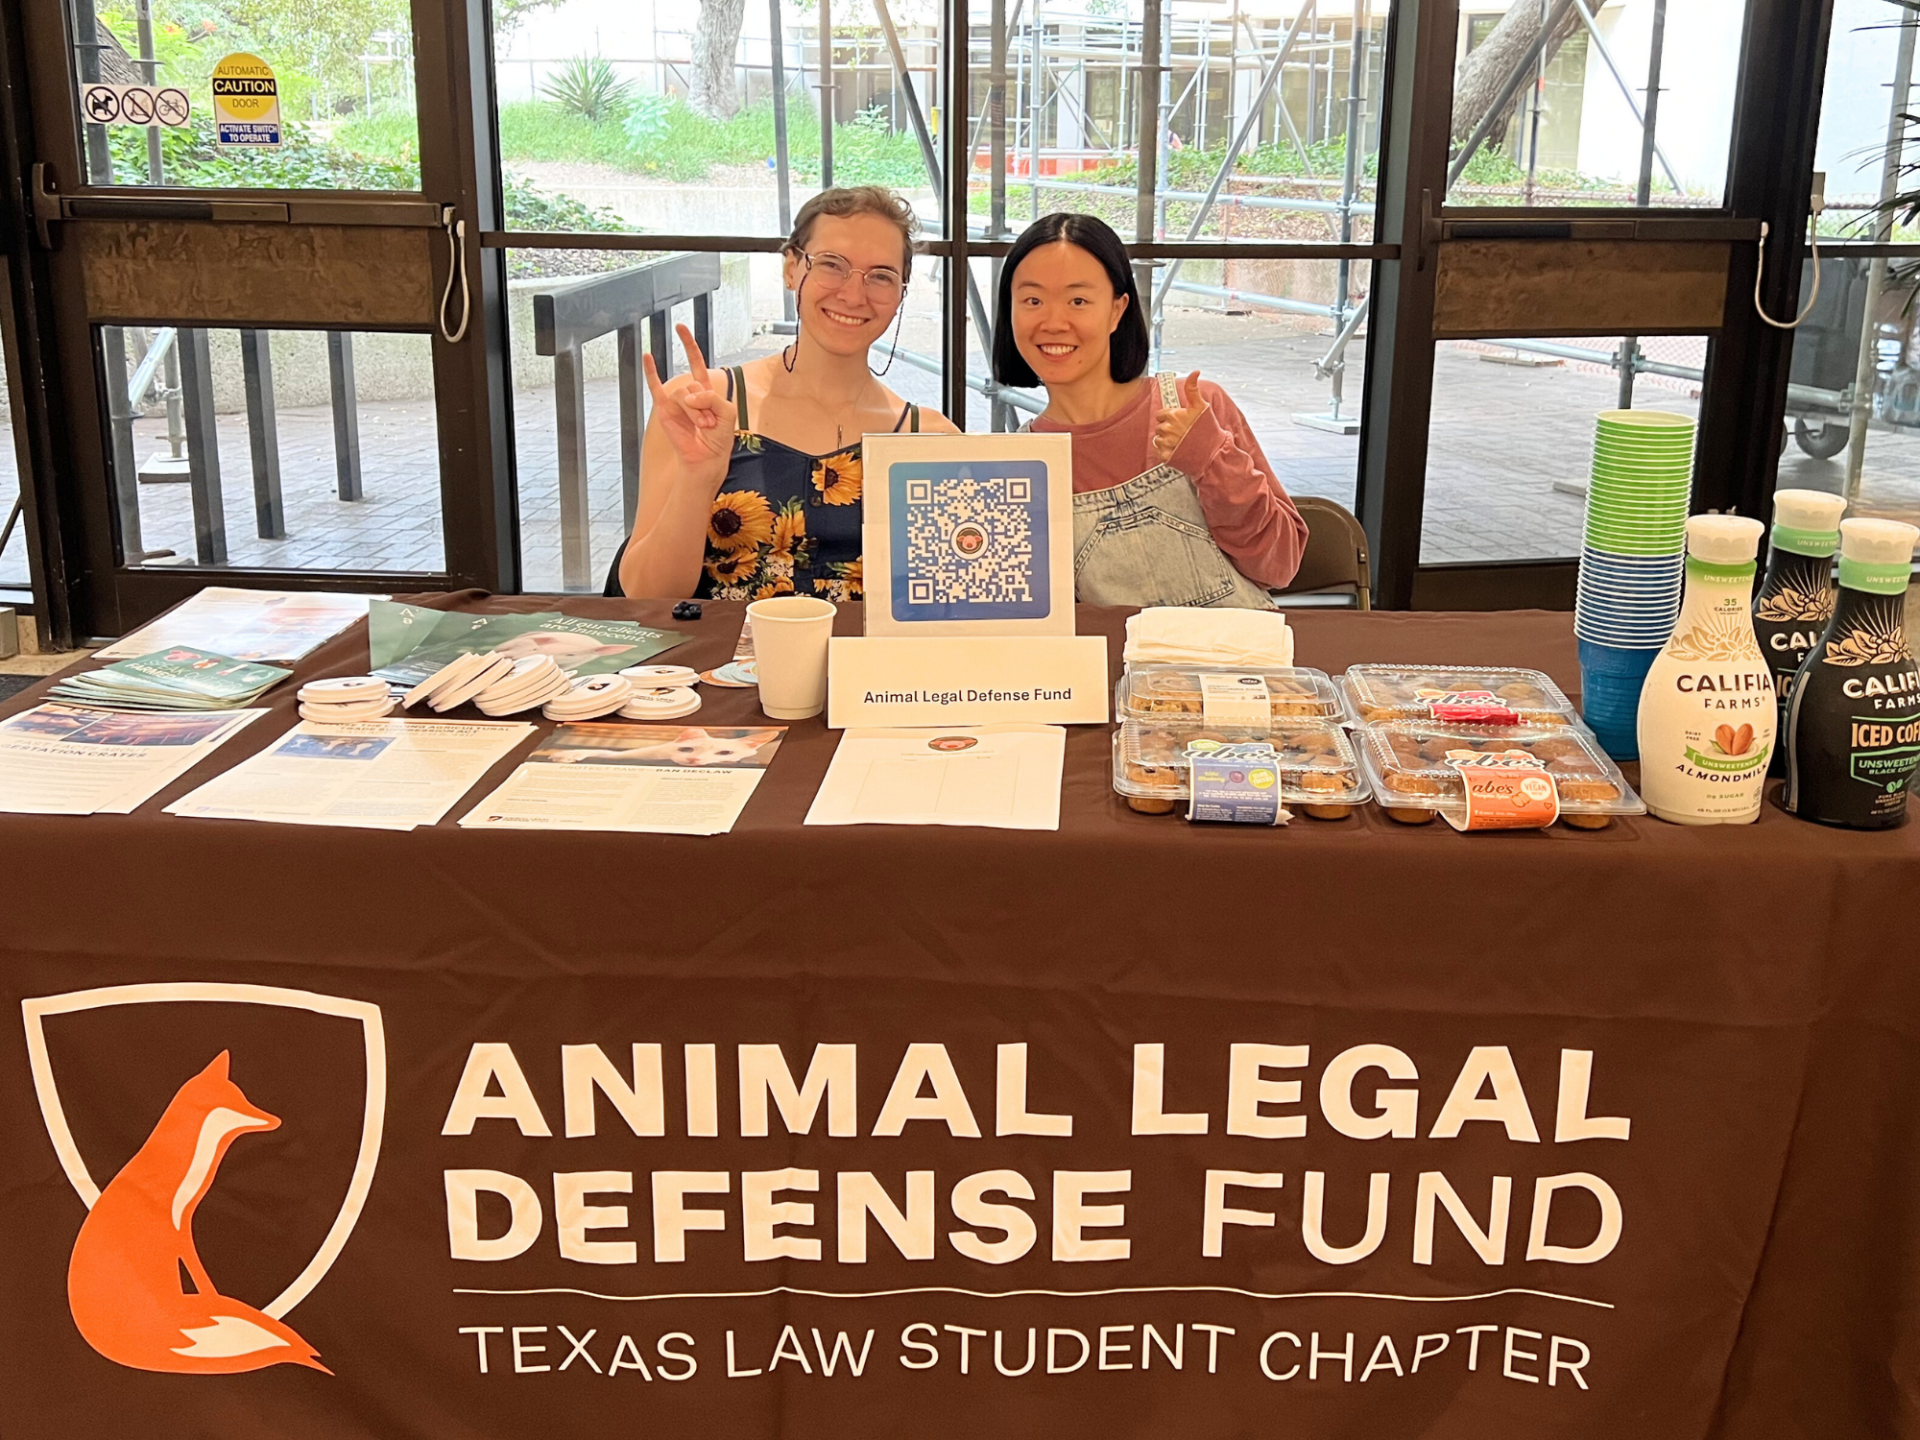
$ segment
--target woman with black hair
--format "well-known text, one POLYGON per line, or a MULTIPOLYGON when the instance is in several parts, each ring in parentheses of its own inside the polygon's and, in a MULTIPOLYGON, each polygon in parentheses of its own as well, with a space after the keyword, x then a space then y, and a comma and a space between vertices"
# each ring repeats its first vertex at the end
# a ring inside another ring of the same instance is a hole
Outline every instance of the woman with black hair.
POLYGON ((1150 350, 1146 321, 1123 243, 1111 228, 1092 215, 1057 213, 1036 221, 1017 240, 1002 266, 992 353, 995 378, 1002 385, 1046 387, 1049 404, 1030 429, 1073 435, 1076 596, 1089 604, 1273 607, 1268 591, 1286 584, 1298 569, 1308 529, 1275 477, 1242 412, 1223 389, 1194 373, 1176 386, 1174 375, 1145 376, 1150 350))

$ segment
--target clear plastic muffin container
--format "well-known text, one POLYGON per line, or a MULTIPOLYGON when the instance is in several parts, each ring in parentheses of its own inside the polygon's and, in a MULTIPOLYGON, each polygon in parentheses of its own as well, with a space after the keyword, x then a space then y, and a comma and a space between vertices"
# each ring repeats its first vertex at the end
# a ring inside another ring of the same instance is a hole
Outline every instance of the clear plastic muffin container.
POLYGON ((1576 828, 1595 829, 1609 826, 1615 816, 1645 814, 1647 809, 1609 757, 1585 728, 1569 725, 1487 727, 1415 721, 1390 721, 1361 728, 1354 740, 1375 798, 1392 819, 1412 824, 1425 823, 1444 812, 1457 819, 1466 818, 1465 780, 1448 760, 1449 753, 1524 751, 1542 761, 1559 794, 1560 821, 1576 828))
POLYGON ((1502 667, 1426 666, 1369 663, 1351 666, 1339 681, 1350 717, 1359 725, 1405 720, 1422 720, 1456 724, 1562 726, 1578 723, 1576 707, 1549 677, 1539 670, 1502 667))
POLYGON ((1369 787, 1345 730, 1337 723, 1312 720, 1274 722, 1254 738, 1239 727, 1210 727, 1174 718, 1156 721, 1124 720, 1113 737, 1113 788, 1138 812, 1153 814, 1184 812, 1190 793, 1188 746, 1196 742, 1226 744, 1257 738, 1272 744, 1277 754, 1282 803, 1314 819, 1343 819, 1369 798, 1369 787))
POLYGON ((1177 719, 1206 725, 1262 728, 1276 721, 1343 719, 1344 707, 1335 683, 1325 672, 1305 667, 1227 669, 1193 665, 1157 664, 1128 667, 1116 691, 1116 713, 1123 719, 1154 720, 1177 719))

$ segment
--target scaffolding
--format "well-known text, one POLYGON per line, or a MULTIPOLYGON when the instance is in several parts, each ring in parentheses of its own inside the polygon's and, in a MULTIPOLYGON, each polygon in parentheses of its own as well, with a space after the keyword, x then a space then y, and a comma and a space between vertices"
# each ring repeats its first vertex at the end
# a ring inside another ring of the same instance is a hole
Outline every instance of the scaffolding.
MULTIPOLYGON (((1230 20, 1179 19, 1163 12, 1164 0, 1144 0, 1142 17, 1045 16, 1045 0, 993 0, 987 25, 969 27, 968 60, 982 103, 970 118, 967 233, 976 240, 1004 242, 1042 213, 1042 191, 1133 200, 1135 242, 1167 239, 1171 206, 1192 207, 1183 239, 1198 240, 1213 216, 1294 214, 1315 219, 1330 241, 1351 246, 1375 213, 1362 155, 1379 126, 1367 103, 1378 82, 1368 72, 1383 49, 1371 0, 1352 0, 1351 14, 1322 15, 1318 0, 1307 0, 1291 21, 1261 32, 1234 0, 1230 20), (1176 149, 1206 149, 1216 132, 1226 147, 1204 192, 1171 184, 1169 157, 1176 149), (1264 145, 1286 145, 1299 160, 1299 175, 1238 174, 1235 167, 1243 155, 1264 145), (1345 153, 1339 177, 1317 175, 1310 147, 1338 137, 1345 153), (1072 175, 1133 159, 1133 185, 1076 179, 1072 175), (1305 97, 1299 121, 1280 83, 1291 73, 1305 97), (1009 191, 1027 191, 1026 216, 1012 215, 1009 191), (972 215, 977 184, 984 184, 985 216, 972 215)), ((1325 320, 1333 343, 1315 368, 1329 384, 1329 410, 1300 421, 1353 434, 1358 418, 1342 411, 1345 351, 1359 332, 1365 297, 1355 294, 1352 259, 1338 256, 1334 295, 1326 303, 1181 278, 1182 262, 1138 261, 1139 289, 1149 298, 1153 364, 1159 364, 1168 296, 1177 293, 1233 306, 1325 320)), ((886 0, 872 0, 945 225, 949 187, 886 0)), ((1044 407, 1038 397, 969 371, 965 386, 989 400, 991 430, 1002 431, 1044 407)), ((992 332, 980 285, 969 268, 967 309, 982 340, 992 332)), ((933 359, 902 349, 902 361, 930 372, 940 369, 933 359)), ((1000 261, 989 260, 990 283, 997 282, 1000 261)))
MULTIPOLYGON (((1313 218, 1333 246, 1370 241, 1375 205, 1364 156, 1377 153, 1385 23, 1370 0, 1303 0, 1291 18, 1258 25, 1233 0, 1228 18, 1175 16, 1171 0, 1143 0, 1139 18, 1045 13, 1046 0, 990 0, 987 24, 967 27, 968 67, 981 102, 972 116, 967 184, 950 188, 887 0, 872 1, 947 232, 949 192, 965 197, 968 236, 1001 243, 1042 213, 1042 192, 1133 202, 1134 243, 1167 241, 1172 207, 1189 207, 1182 240, 1197 241, 1216 216, 1224 240, 1236 216, 1313 218), (1170 159, 1181 150, 1206 151, 1213 172, 1204 191, 1174 184, 1170 159), (1299 174, 1247 174, 1236 169, 1244 155, 1286 151, 1298 161, 1299 174), (1319 175, 1313 148, 1335 139, 1342 142, 1338 176, 1319 175), (1132 160, 1133 184, 1073 177, 1132 160), (1009 193, 1025 190, 1028 203, 1017 221, 1009 193), (1210 143, 1216 135, 1225 143, 1216 161, 1210 143)), ((1541 88, 1550 40, 1567 17, 1576 16, 1644 136, 1635 202, 1647 205, 1656 164, 1677 192, 1684 190, 1656 137, 1665 0, 1657 0, 1645 99, 1639 99, 1598 28, 1589 0, 1541 0, 1542 24, 1449 164, 1450 191, 1508 111, 1521 106, 1528 196, 1537 180, 1541 88)), ((1358 431, 1345 397, 1346 354, 1364 331, 1370 298, 1357 288, 1352 257, 1336 254, 1333 294, 1323 301, 1183 278, 1184 261, 1135 261, 1139 289, 1148 299, 1153 366, 1161 362, 1167 306, 1172 295, 1325 321, 1330 344, 1315 362, 1316 376, 1329 385, 1326 411, 1295 415, 1296 422, 1348 435, 1358 431)), ((1036 397, 969 371, 964 385, 989 400, 991 430, 1000 431, 1043 407, 1036 397)), ((1629 336, 1618 350, 1580 355, 1616 366, 1621 376, 1621 405, 1631 405, 1633 377, 1656 370, 1629 336)), ((967 310, 982 341, 992 333, 979 283, 968 267, 967 310)), ((831 95, 834 49, 822 32, 820 93, 831 95)), ((901 350, 903 362, 937 373, 933 359, 901 350)))
MULTIPOLYGON (((1296 422, 1349 435, 1359 428, 1345 394, 1347 353, 1365 329, 1370 301, 1351 256, 1337 252, 1371 242, 1376 201, 1366 159, 1377 153, 1387 17, 1375 0, 1300 0, 1290 18, 1254 18, 1235 0, 1182 0, 1186 7, 1226 5, 1228 14, 1175 14, 1173 0, 1141 0, 1139 15, 1094 15, 1078 7, 1047 12, 1048 0, 987 0, 984 25, 969 19, 964 43, 971 84, 966 184, 946 183, 938 123, 948 114, 940 64, 927 62, 925 34, 903 36, 887 0, 870 0, 879 27, 835 25, 826 0, 794 36, 776 0, 769 0, 769 66, 771 73, 780 222, 786 227, 793 211, 786 148, 789 99, 813 89, 823 115, 836 118, 853 80, 914 133, 944 233, 1003 243, 1053 204, 1042 196, 1078 197, 1104 207, 1134 243, 1263 238, 1327 241, 1335 274, 1329 297, 1310 298, 1184 276, 1185 260, 1136 260, 1139 289, 1148 302, 1153 365, 1162 359, 1168 304, 1176 298, 1226 309, 1298 316, 1323 322, 1329 343, 1313 364, 1329 393, 1325 411, 1295 415, 1296 422), (1204 189, 1180 183, 1183 151, 1204 152, 1211 172, 1204 189), (1286 158, 1265 174, 1237 168, 1248 156, 1286 158), (883 70, 893 83, 884 93, 875 88, 883 70), (966 214, 945 213, 956 196, 966 214)), ((1656 138, 1665 0, 1657 0, 1646 86, 1636 92, 1602 35, 1590 0, 1515 0, 1540 5, 1542 23, 1449 163, 1449 195, 1464 193, 1463 176, 1505 115, 1518 111, 1525 198, 1536 198, 1547 47, 1565 23, 1578 23, 1644 135, 1635 203, 1647 205, 1656 166, 1679 196, 1684 187, 1656 138)), ((1000 432, 1042 407, 1037 398, 968 369, 963 385, 989 401, 991 429, 1000 432)), ((1619 370, 1622 405, 1631 405, 1633 377, 1652 369, 1629 336, 1619 350, 1581 353, 1619 370)), ((942 282, 966 285, 965 309, 984 346, 993 329, 980 282, 971 268, 942 282)), ((822 126, 821 183, 834 184, 830 123, 822 126)), ((901 348, 902 363, 939 374, 937 360, 901 348)), ((792 333, 790 296, 775 331, 792 333)), ((989 281, 997 283, 1000 260, 988 260, 989 281)))

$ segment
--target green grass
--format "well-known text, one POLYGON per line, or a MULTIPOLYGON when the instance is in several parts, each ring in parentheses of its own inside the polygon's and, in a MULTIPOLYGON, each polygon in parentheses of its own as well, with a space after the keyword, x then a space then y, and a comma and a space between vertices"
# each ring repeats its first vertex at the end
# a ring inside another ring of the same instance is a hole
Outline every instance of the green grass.
POLYGON ((331 139, 333 145, 346 151, 391 162, 417 164, 419 148, 417 119, 413 111, 388 111, 375 115, 357 117, 334 126, 331 139))
MULTIPOLYGON (((523 101, 502 105, 499 118, 502 155, 508 161, 592 163, 681 182, 703 180, 714 166, 765 166, 776 151, 772 105, 756 106, 722 122, 699 114, 677 99, 630 128, 619 119, 591 122, 548 101, 523 101)), ((842 184, 924 185, 925 175, 916 142, 910 134, 891 134, 882 117, 864 118, 835 127, 835 179, 842 184)), ((817 117, 798 105, 789 110, 789 151, 793 169, 802 179, 817 176, 819 167, 819 130, 817 117)))
POLYGON ((500 106, 499 127, 502 158, 511 161, 595 163, 626 167, 631 159, 624 132, 615 124, 596 124, 546 101, 528 101, 500 106))

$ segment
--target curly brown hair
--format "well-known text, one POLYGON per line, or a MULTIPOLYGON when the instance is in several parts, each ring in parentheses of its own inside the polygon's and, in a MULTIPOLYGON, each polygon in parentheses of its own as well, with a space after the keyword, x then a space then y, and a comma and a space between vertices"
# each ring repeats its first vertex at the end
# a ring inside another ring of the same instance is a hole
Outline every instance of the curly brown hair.
POLYGON ((913 250, 913 239, 919 228, 919 219, 908 202, 892 190, 877 184, 826 189, 805 202, 795 218, 792 231, 784 248, 788 253, 803 254, 815 221, 822 216, 844 218, 859 215, 872 215, 893 223, 900 231, 903 243, 902 279, 910 279, 913 250))

